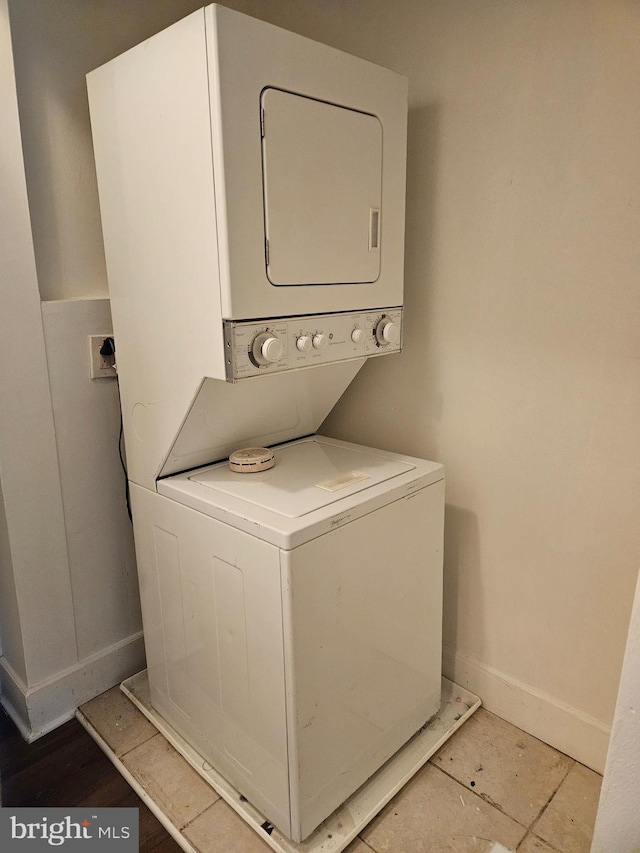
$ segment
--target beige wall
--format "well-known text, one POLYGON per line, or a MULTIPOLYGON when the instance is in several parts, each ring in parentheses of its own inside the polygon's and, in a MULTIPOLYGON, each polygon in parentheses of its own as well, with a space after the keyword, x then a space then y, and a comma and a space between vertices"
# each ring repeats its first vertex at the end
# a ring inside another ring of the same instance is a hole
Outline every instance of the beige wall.
MULTIPOLYGON (((400 71, 410 78, 406 263, 406 344, 404 354, 368 363, 331 416, 325 430, 340 437, 441 460, 447 465, 448 488, 445 617, 445 670, 481 693, 488 706, 587 762, 601 767, 615 699, 639 554, 637 517, 640 506, 640 290, 637 285, 639 78, 640 5, 630 0, 473 0, 237 0, 230 5, 400 71)), ((83 76, 87 70, 199 5, 185 0, 28 1, 10 4, 25 159, 40 291, 45 300, 106 293, 83 76)))
POLYGON ((406 281, 406 347, 403 356, 370 362, 336 408, 324 429, 340 437, 440 459, 448 467, 445 629, 445 670, 479 690, 490 707, 600 768, 614 703, 639 557, 640 471, 640 297, 637 243, 640 178, 637 166, 640 5, 629 2, 417 2, 384 3, 306 4, 305 32, 395 68, 410 77, 406 281))
POLYGON ((85 81, 86 73, 203 4, 195 0, 101 0, 89 3, 78 0, 9 0, 10 15, 28 191, 40 292, 43 300, 108 295, 85 81))

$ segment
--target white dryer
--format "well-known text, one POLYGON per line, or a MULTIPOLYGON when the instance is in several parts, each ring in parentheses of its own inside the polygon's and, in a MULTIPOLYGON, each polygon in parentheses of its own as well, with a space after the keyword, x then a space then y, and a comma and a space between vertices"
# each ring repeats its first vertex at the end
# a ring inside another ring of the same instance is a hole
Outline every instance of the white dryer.
POLYGON ((224 462, 161 480, 158 494, 132 485, 152 704, 228 781, 286 835, 299 842, 316 828, 438 711, 440 704, 442 605, 443 468, 440 464, 363 447, 315 435, 274 448, 276 467, 256 474, 235 473, 224 462))
MULTIPOLYGON (((293 386, 285 377, 304 368, 310 397, 317 394, 318 373, 305 368, 332 365, 333 404, 367 358, 401 351, 407 108, 407 80, 395 73, 216 4, 194 13, 90 73, 87 82, 117 355, 130 480, 154 490, 157 477, 180 470, 166 468, 168 451, 198 402, 204 378, 242 384, 259 378, 254 421, 273 409, 267 388, 293 386)), ((218 459, 203 436, 194 465, 218 459)), ((288 438, 305 434, 292 426, 288 438)))

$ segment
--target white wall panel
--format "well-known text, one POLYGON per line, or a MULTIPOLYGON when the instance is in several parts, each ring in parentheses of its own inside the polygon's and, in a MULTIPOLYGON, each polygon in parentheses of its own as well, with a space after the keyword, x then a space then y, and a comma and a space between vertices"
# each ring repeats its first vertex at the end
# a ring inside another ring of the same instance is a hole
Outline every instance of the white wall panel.
MULTIPOLYGON (((1 568, 12 573, 22 638, 4 642, 5 654, 17 650, 16 668, 31 684, 44 680, 78 660, 70 593, 70 583, 51 403, 24 172, 7 5, 0 3, 0 131, 0 149, 3 153, 2 187, 0 191, 0 252, 3 275, 3 306, 0 315, 0 394, 2 417, 0 424, 0 461, 5 514, 13 564, 1 568)), ((15 608, 3 628, 15 626, 15 608)))
POLYGON ((90 379, 88 335, 112 333, 108 299, 45 301, 42 310, 57 447, 79 658, 86 658, 140 631, 141 621, 132 529, 126 510, 125 481, 118 454, 120 420, 116 379, 90 379))

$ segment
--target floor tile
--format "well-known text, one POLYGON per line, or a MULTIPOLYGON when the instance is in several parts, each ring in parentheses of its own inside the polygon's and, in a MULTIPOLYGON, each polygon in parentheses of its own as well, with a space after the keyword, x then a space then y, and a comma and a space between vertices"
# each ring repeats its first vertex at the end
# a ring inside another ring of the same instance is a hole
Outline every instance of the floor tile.
POLYGON ((79 708, 116 755, 120 757, 156 734, 157 730, 122 692, 117 685, 79 708))
POLYGON ((219 800, 199 816, 183 830, 183 835, 202 853, 266 853, 272 849, 259 836, 256 831, 249 827, 223 800, 219 800))
POLYGON ((427 764, 389 804, 377 818, 360 835, 378 853, 442 853, 452 851, 459 853, 490 853, 496 842, 513 852, 527 830, 465 788, 435 767, 427 764))
POLYGON ((531 826, 574 764, 571 759, 485 710, 480 708, 432 759, 433 763, 491 804, 527 827, 531 826))
POLYGON ((181 828, 218 800, 219 796, 178 753, 161 734, 157 734, 125 755, 122 761, 175 826, 181 828))
POLYGON ((345 853, 372 853, 372 848, 361 839, 357 837, 346 849, 345 853))
POLYGON ((517 849, 517 853, 557 853, 554 849, 548 846, 545 842, 538 838, 533 834, 529 833, 517 849))
POLYGON ((589 853, 597 809, 602 777, 593 771, 576 763, 533 829, 535 834, 564 853, 589 853))

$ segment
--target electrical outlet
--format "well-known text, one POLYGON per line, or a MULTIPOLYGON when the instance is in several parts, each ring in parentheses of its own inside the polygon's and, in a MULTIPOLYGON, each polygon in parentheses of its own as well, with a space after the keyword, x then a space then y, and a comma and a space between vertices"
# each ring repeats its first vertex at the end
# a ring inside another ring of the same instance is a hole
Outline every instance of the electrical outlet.
POLYGON ((114 337, 110 333, 89 336, 90 372, 91 379, 106 378, 116 378, 115 359, 115 355, 106 356, 102 356, 100 351, 107 337, 114 337))

